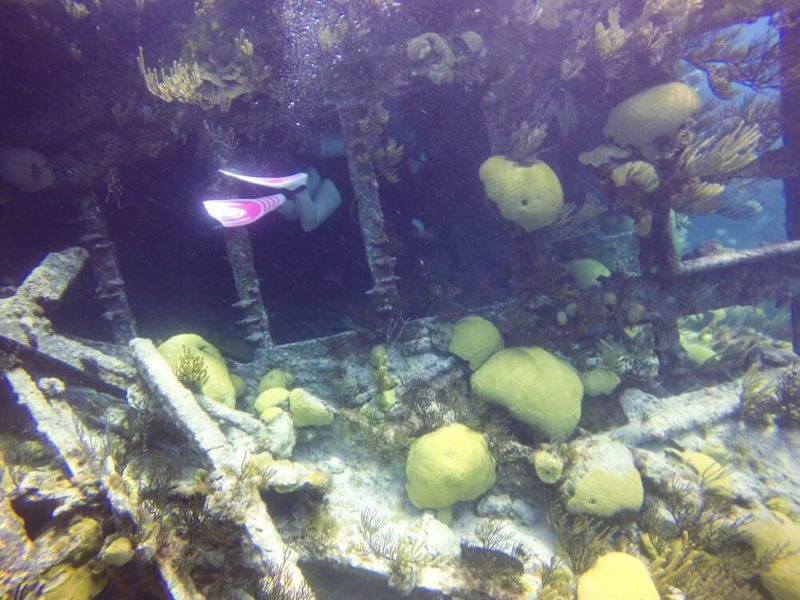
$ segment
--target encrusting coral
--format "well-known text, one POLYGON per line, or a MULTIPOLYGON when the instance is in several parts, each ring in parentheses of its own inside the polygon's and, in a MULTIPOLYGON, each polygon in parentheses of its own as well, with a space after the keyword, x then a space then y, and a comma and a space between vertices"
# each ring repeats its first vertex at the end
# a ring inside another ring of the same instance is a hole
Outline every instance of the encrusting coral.
POLYGON ((453 82, 454 78, 453 68, 456 62, 454 53, 445 39, 437 33, 427 32, 408 40, 406 47, 406 57, 414 66, 413 74, 422 74, 436 85, 448 84, 453 82))

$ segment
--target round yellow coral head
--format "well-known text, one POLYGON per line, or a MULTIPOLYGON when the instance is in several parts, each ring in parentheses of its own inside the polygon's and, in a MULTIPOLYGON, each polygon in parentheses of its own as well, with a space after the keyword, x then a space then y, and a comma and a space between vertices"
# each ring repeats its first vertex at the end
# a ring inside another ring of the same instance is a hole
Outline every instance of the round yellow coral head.
POLYGON ((487 196, 496 203, 503 217, 517 223, 527 232, 535 231, 553 223, 557 218, 563 206, 563 191, 557 175, 545 162, 537 161, 529 166, 523 166, 500 155, 495 155, 486 160, 480 167, 479 176, 484 185, 487 196))
POLYGON ((675 81, 647 88, 628 98, 613 108, 603 129, 603 133, 620 145, 642 147, 650 144, 660 137, 673 136, 678 130, 701 106, 701 101, 696 91, 684 83, 675 81))
POLYGON ((491 488, 495 482, 495 463, 483 435, 459 423, 453 423, 442 427, 417 439, 411 446, 406 464, 407 492, 410 500, 418 509, 447 509, 457 502, 473 500, 491 488))
POLYGON ((619 552, 611 552, 601 556, 593 567, 580 576, 577 589, 577 600, 659 600, 660 596, 644 563, 634 556, 619 552))
POLYGON ((454 327, 454 333, 448 345, 448 350, 460 358, 468 362, 470 367, 474 371, 479 367, 494 353, 504 348, 504 341, 500 332, 491 322, 478 316, 469 316, 459 320, 454 327))

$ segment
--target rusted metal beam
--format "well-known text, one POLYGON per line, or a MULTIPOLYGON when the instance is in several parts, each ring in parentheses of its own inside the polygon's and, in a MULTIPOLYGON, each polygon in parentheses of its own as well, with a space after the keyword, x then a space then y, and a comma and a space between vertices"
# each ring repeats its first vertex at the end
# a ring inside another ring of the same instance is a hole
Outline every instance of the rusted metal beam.
POLYGON ((246 331, 245 339, 256 346, 256 354, 259 358, 269 352, 273 346, 273 341, 271 336, 268 315, 265 308, 255 267, 252 246, 245 228, 224 229, 224 238, 239 300, 233 305, 242 311, 243 317, 237 324, 242 325, 246 331))
MULTIPOLYGON (((781 34, 781 65, 783 84, 781 92, 782 98, 784 145, 789 155, 800 156, 800 85, 798 69, 800 62, 800 10, 795 10, 784 16, 784 24, 781 34)), ((800 240, 800 180, 796 177, 784 177, 787 237, 791 240, 800 240)), ((795 294, 791 301, 791 320, 793 332, 793 348, 796 353, 800 353, 800 294, 795 294)))
POLYGON ((353 142, 359 138, 359 132, 354 111, 350 109, 340 111, 339 117, 347 143, 347 160, 350 179, 354 190, 366 256, 374 286, 367 292, 373 298, 378 314, 388 319, 396 312, 396 302, 398 294, 396 283, 398 278, 394 272, 395 259, 389 254, 388 247, 389 241, 385 233, 384 218, 379 196, 379 185, 373 168, 369 160, 357 152, 353 142))
POLYGON ((95 294, 104 307, 103 317, 110 325, 113 338, 118 344, 124 344, 137 335, 135 318, 130 304, 118 260, 114 242, 110 239, 104 213, 94 193, 84 195, 77 200, 79 215, 78 220, 84 229, 78 241, 88 249, 91 257, 90 263, 97 287, 95 294))

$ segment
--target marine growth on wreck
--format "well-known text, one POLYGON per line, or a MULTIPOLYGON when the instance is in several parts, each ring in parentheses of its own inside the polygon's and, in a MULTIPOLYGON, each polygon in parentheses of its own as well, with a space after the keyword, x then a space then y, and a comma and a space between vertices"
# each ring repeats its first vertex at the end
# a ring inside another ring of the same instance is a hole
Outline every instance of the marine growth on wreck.
POLYGON ((800 599, 800 2, 698 0, 389 0, 253 2, 249 0, 6 0, 0 14, 0 411, 0 594, 3 598, 92 599, 528 598, 532 600, 800 599))

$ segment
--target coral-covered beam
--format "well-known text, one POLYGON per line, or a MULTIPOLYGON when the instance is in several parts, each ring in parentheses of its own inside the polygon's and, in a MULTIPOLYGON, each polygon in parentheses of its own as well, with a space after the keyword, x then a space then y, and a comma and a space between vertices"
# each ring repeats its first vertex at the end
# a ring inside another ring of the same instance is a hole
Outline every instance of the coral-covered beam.
POLYGON ((285 545, 264 504, 256 490, 236 487, 231 476, 242 462, 241 457, 229 442, 214 419, 199 406, 193 394, 180 383, 177 377, 149 339, 135 339, 129 344, 139 371, 147 385, 158 397, 162 406, 178 427, 204 455, 211 469, 217 476, 218 491, 235 500, 242 510, 242 525, 261 563, 276 568, 283 565, 287 572, 286 594, 296 593, 301 598, 300 590, 307 589, 304 578, 296 563, 296 557, 285 545))
POLYGON ((0 300, 0 345, 27 358, 31 358, 41 363, 50 363, 73 372, 83 379, 102 386, 119 395, 123 394, 134 376, 135 371, 119 348, 109 348, 107 352, 60 335, 54 331, 52 325, 45 315, 46 308, 57 302, 78 274, 88 259, 88 254, 83 248, 70 248, 63 251, 50 253, 26 278, 14 296, 0 300))
MULTIPOLYGON (((109 469, 107 461, 100 460, 86 449, 100 446, 104 442, 97 438, 97 434, 82 425, 79 418, 67 401, 56 398, 46 398, 27 372, 21 368, 15 368, 4 375, 9 383, 19 403, 28 410, 37 430, 62 458, 71 480, 85 496, 87 506, 96 502, 99 493, 105 497, 116 515, 139 526, 137 507, 116 473, 109 469)), ((157 557, 156 561, 164 584, 172 598, 179 600, 197 598, 198 594, 190 580, 179 572, 169 558, 157 557)), ((26 570, 20 570, 21 576, 26 570)))
POLYGON ((90 256, 83 248, 73 247, 62 251, 48 254, 42 261, 26 278, 18 290, 16 296, 20 299, 24 299, 38 303, 54 303, 60 300, 66 290, 78 275, 90 256))

